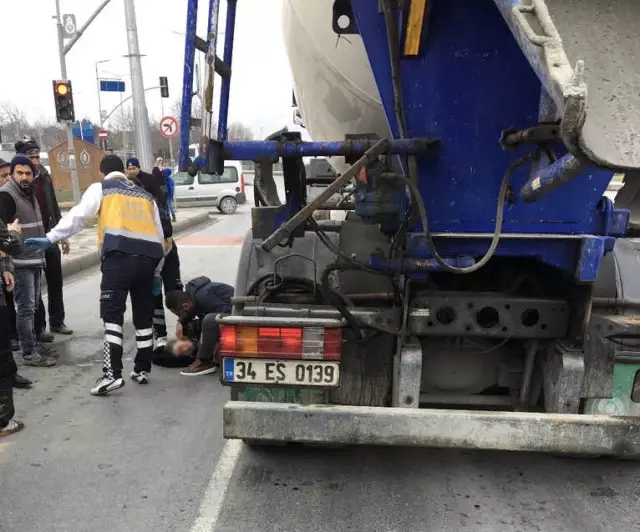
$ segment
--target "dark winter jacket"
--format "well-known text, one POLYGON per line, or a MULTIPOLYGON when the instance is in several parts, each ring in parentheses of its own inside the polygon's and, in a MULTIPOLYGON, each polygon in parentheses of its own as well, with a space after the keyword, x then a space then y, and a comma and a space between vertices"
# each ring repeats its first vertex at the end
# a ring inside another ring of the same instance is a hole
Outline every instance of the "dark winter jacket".
POLYGON ((51 176, 47 170, 43 165, 38 165, 38 174, 34 181, 34 187, 38 185, 38 180, 42 180, 41 183, 42 189, 44 193, 44 205, 40 204, 43 222, 46 232, 55 227, 62 217, 57 199, 53 182, 51 176))
POLYGON ((230 314, 232 310, 232 299, 234 292, 234 288, 226 284, 213 282, 205 276, 201 276, 189 281, 184 289, 195 304, 195 313, 198 318, 203 319, 207 314, 214 313, 230 314))
MULTIPOLYGON (((17 233, 8 229, 7 225, 0 219, 0 253, 0 274, 6 271, 13 273, 14 271, 10 255, 19 255, 22 250, 20 235, 17 233)), ((4 295, 4 291, 0 289, 0 307, 6 306, 6 301, 4 295)))
POLYGON ((168 205, 166 191, 164 184, 164 179, 160 171, 159 177, 142 171, 140 171, 137 178, 144 189, 152 195, 156 201, 165 238, 170 238, 173 234, 173 228, 171 220, 171 216, 168 205))

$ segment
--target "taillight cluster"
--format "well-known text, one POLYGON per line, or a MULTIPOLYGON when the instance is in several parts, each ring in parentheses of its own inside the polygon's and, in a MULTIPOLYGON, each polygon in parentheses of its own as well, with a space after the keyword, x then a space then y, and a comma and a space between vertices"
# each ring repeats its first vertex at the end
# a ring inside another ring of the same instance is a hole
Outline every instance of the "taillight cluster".
POLYGON ((341 328, 331 328, 307 327, 302 328, 280 327, 228 326, 222 324, 220 345, 222 356, 305 359, 314 360, 339 360, 341 349, 341 328))

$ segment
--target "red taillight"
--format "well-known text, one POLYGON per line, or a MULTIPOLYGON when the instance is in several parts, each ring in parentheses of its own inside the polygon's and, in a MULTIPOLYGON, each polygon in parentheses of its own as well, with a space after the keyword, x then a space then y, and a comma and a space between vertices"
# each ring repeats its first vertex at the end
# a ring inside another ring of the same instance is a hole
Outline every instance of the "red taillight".
POLYGON ((244 175, 245 174, 241 173, 240 178, 240 184, 241 192, 244 193, 245 191, 245 180, 244 175))
POLYGON ((324 334, 324 358, 330 360, 339 360, 341 351, 341 330, 336 328, 332 329, 325 329, 324 334))
POLYGON ((253 357, 305 359, 314 360, 339 360, 341 348, 341 330, 312 327, 299 328, 283 327, 267 327, 229 326, 221 325, 221 356, 253 357))

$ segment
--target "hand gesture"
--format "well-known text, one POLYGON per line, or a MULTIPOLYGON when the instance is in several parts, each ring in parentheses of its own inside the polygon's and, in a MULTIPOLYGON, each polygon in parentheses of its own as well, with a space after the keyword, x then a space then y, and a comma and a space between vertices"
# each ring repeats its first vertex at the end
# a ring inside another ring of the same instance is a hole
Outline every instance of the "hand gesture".
POLYGON ((47 237, 39 237, 37 238, 28 238, 24 240, 24 246, 28 247, 32 246, 42 251, 47 250, 52 244, 47 237))
POLYGON ((12 273, 7 271, 5 271, 2 275, 4 282, 6 291, 8 292, 12 292, 15 286, 15 279, 12 273))
POLYGON ((8 229, 17 233, 22 233, 21 224, 20 226, 19 220, 17 217, 9 226, 8 224, 8 229))
POLYGON ((68 255, 70 251, 70 242, 67 240, 62 240, 61 243, 62 252, 64 255, 68 255))

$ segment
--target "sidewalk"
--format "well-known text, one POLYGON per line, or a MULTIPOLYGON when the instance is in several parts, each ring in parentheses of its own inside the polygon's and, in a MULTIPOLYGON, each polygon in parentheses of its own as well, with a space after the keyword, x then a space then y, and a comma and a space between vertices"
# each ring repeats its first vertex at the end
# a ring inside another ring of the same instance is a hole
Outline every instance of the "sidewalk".
MULTIPOLYGON (((69 255, 62 255, 62 269, 64 277, 71 275, 97 264, 100 262, 100 254, 97 248, 97 230, 95 225, 91 226, 87 223, 87 228, 70 240, 71 247, 69 255)), ((178 210, 177 215, 177 221, 173 223, 174 235, 215 219, 209 215, 212 211, 212 207, 195 207, 193 208, 183 208, 178 210)))

